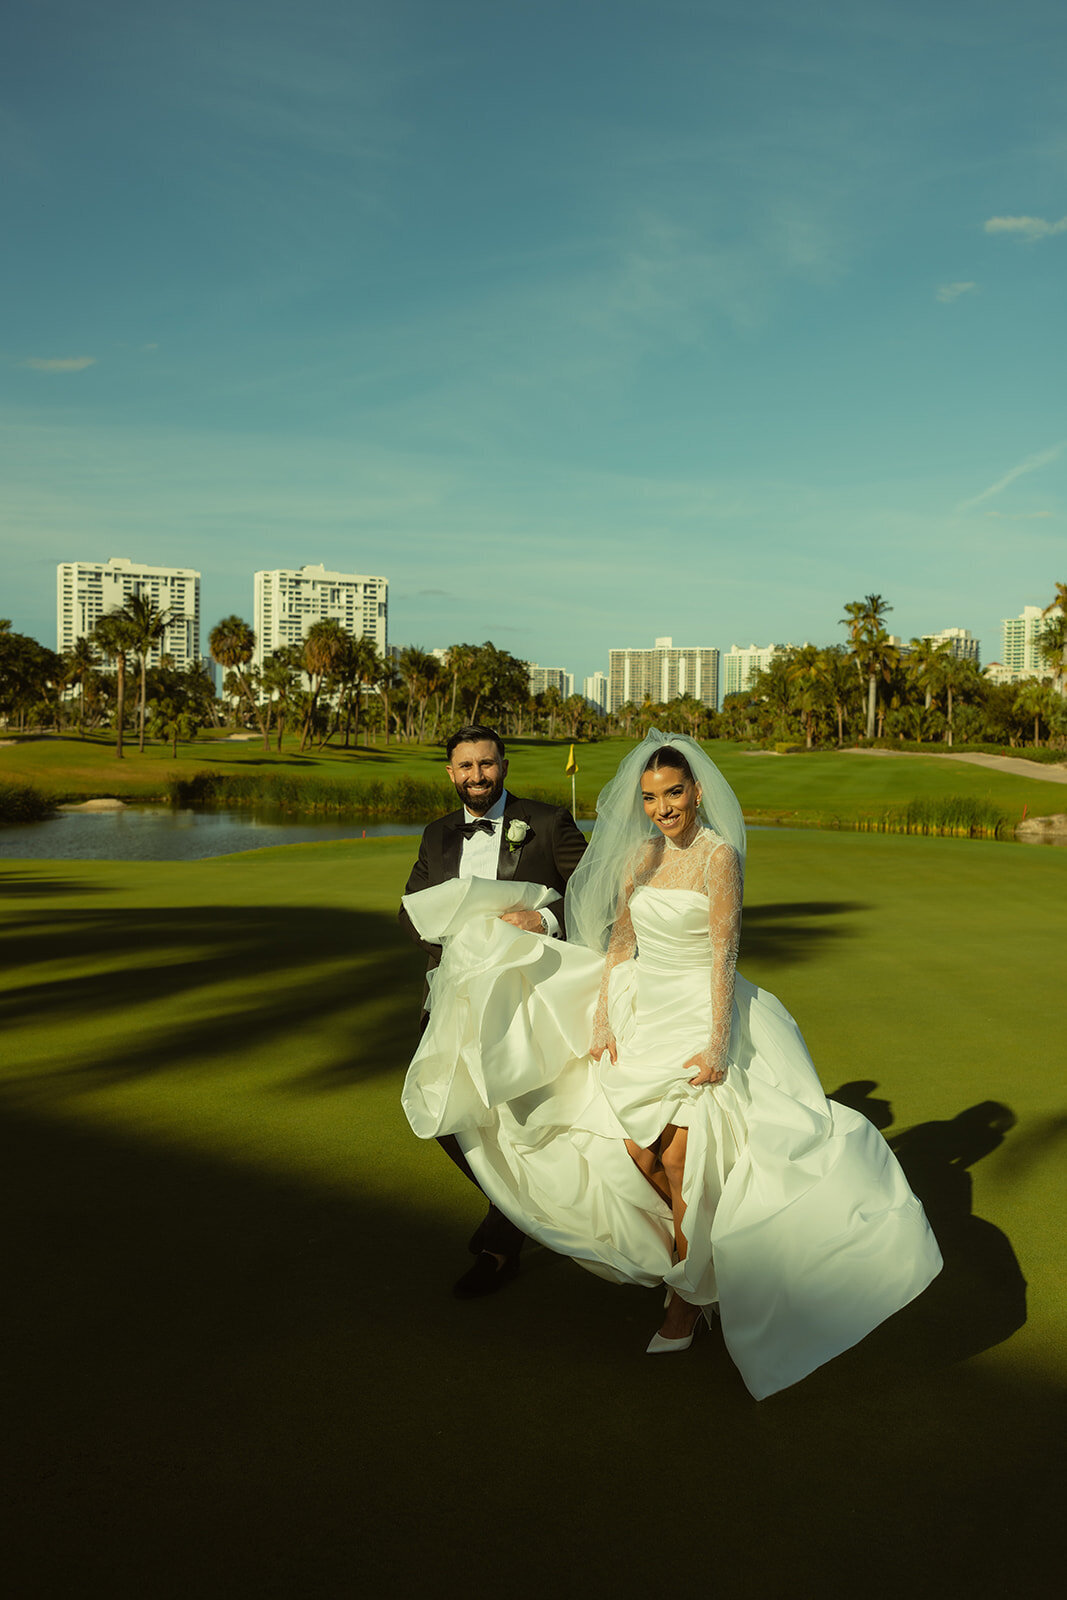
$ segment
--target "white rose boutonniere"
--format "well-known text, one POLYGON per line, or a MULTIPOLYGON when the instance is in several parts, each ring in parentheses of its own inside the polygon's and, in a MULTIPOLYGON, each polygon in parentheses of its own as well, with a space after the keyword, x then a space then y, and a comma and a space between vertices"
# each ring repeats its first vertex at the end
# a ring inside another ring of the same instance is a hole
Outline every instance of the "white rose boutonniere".
POLYGON ((522 846, 531 827, 524 819, 514 818, 508 824, 505 837, 510 855, 522 846))

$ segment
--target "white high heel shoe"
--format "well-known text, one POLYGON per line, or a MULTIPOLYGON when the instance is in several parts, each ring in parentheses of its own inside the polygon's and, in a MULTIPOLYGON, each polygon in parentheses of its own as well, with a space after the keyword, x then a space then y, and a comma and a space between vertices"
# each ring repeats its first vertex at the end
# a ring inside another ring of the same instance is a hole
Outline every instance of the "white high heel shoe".
POLYGON ((715 1310, 714 1304, 698 1308, 698 1314, 689 1335, 676 1339, 668 1339, 657 1333, 653 1335, 646 1349, 647 1354, 683 1352, 691 1347, 698 1325, 704 1320, 710 1328, 715 1310))

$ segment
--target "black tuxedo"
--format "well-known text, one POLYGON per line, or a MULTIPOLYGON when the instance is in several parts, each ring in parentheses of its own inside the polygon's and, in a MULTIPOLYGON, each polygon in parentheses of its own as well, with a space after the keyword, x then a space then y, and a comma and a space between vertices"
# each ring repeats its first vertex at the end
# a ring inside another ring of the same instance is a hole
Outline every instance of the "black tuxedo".
MULTIPOLYGON (((501 829, 497 871, 498 880, 538 883, 557 892, 561 900, 550 907, 563 928, 562 896, 567 882, 586 847, 586 840, 567 809, 532 800, 523 800, 508 793, 501 829), (519 818, 529 825, 524 841, 512 851, 506 839, 509 822, 519 818)), ((465 814, 462 808, 430 823, 423 832, 418 856, 404 890, 405 895, 458 877, 463 841, 462 826, 465 814)), ((399 917, 408 934, 428 952, 430 969, 440 960, 440 947, 421 940, 402 908, 399 917)))
MULTIPOLYGON (((586 848, 586 840, 567 809, 507 794, 497 858, 497 880, 536 883, 556 891, 561 898, 550 906, 564 933, 562 896, 567 882, 586 848), (511 850, 506 839, 509 822, 519 818, 529 826, 522 843, 511 850)), ((458 877, 464 838, 461 828, 466 816, 463 807, 428 824, 422 835, 418 856, 404 890, 407 895, 458 877)), ((519 1229, 492 1204, 471 1247, 516 1260, 525 1238, 519 1229)), ((428 954, 428 971, 440 961, 441 947, 421 939, 403 907, 399 918, 408 933, 428 954)), ((441 1136, 437 1141, 471 1181, 478 1184, 454 1135, 441 1136)))

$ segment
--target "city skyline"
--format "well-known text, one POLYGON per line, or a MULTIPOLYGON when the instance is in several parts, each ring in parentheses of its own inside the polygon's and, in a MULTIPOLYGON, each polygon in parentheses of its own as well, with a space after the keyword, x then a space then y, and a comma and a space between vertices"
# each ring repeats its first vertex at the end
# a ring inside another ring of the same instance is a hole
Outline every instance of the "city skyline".
POLYGON ((844 604, 878 592, 901 638, 965 626, 997 656, 1006 583, 1016 606, 1047 604, 1064 573, 1067 449, 1058 345, 1067 234, 1063 179, 1065 22, 1055 0, 976 10, 942 0, 758 0, 742 10, 721 0, 591 0, 584 6, 311 1, 297 13, 279 0, 193 0, 174 15, 55 0, 13 13, 6 43, 6 238, 0 283, 14 317, 0 360, 2 612, 20 632, 50 637, 53 569, 90 552, 200 570, 203 620, 252 614, 247 572, 321 562, 330 570, 389 573, 391 638, 423 647, 490 639, 519 658, 564 664, 582 682, 622 639, 845 641, 844 604))
MULTIPOLYGON (((355 636, 355 611, 359 611, 363 632, 384 655, 389 627, 389 579, 384 576, 330 572, 320 563, 253 573, 252 624, 256 641, 254 658, 258 666, 282 643, 299 643, 312 620, 331 616, 355 636)), ((156 567, 114 556, 107 561, 62 562, 57 568, 58 611, 57 650, 67 649, 131 589, 131 579, 150 575, 152 596, 159 603, 171 597, 159 591, 160 575, 165 573, 164 584, 195 580, 195 618, 180 618, 199 633, 202 613, 199 603, 201 574, 187 569, 156 567), (95 585, 88 606, 82 597, 80 625, 75 623, 75 598, 81 594, 82 574, 88 574, 95 585), (102 598, 110 582, 111 603, 102 598)), ((614 656, 651 656, 664 648, 672 656, 714 655, 714 703, 717 707, 726 695, 745 687, 776 651, 797 648, 797 641, 768 642, 767 646, 737 645, 674 646, 672 636, 659 636, 651 645, 609 646, 607 673, 601 668, 581 678, 585 698, 599 700, 589 685, 601 679, 606 710, 614 656)), ((1026 622, 1029 644, 1024 671, 1034 670, 1036 629, 1048 607, 1025 606, 1021 616, 1000 619, 997 657, 989 657, 982 665, 1024 666, 1022 655, 1016 663, 1007 639, 1026 622)), ((573 693, 579 677, 565 665, 546 666, 529 657, 520 657, 529 670, 532 693, 552 684, 566 694, 573 693)), ((952 626, 921 635, 979 663, 982 641, 965 628, 952 626)), ((389 641, 389 653, 394 655, 415 641, 389 641)), ((890 641, 907 649, 907 639, 887 631, 890 641)), ((206 621, 202 654, 207 655, 207 635, 217 619, 206 621)), ((439 643, 428 648, 442 658, 449 646, 439 643)), ((821 646, 845 641, 820 640, 821 646)), ((160 657, 158 648, 152 652, 153 663, 160 657)))

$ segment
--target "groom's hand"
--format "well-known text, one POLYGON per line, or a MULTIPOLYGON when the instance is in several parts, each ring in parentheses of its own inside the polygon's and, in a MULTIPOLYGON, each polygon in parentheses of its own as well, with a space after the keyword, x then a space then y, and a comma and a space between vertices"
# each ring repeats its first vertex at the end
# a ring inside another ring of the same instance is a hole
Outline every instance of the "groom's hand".
POLYGON ((547 932, 547 926, 540 912, 521 907, 515 907, 500 915, 500 919, 522 930, 534 933, 543 934, 547 932))

